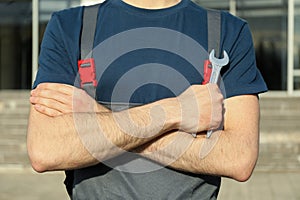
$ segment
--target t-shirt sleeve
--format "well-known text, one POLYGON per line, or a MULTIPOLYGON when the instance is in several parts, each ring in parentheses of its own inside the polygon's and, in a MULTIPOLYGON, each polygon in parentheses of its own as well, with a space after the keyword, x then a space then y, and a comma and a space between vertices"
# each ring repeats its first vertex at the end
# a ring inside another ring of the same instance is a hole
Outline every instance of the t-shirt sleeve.
POLYGON ((224 94, 226 98, 239 95, 252 94, 258 94, 267 91, 267 87, 262 76, 257 67, 256 63, 254 46, 253 45, 252 37, 248 23, 244 22, 239 32, 237 32, 237 36, 233 36, 226 41, 225 46, 227 41, 227 46, 231 46, 228 53, 229 53, 230 60, 229 65, 225 67, 222 75, 222 79, 224 84, 222 89, 224 94))
POLYGON ((49 82, 62 83, 67 84, 74 85, 74 81, 76 76, 76 73, 69 54, 66 48, 66 43, 62 29, 58 16, 54 13, 51 18, 49 22, 45 31, 41 47, 39 58, 39 66, 36 78, 32 88, 34 88, 39 84, 45 82, 49 82))

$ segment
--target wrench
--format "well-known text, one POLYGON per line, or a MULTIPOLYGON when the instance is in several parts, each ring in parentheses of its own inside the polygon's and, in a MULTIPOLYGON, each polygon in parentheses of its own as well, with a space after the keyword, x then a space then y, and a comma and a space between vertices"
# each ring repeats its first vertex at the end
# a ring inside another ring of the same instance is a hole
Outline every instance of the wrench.
MULTIPOLYGON (((211 62, 212 66, 212 71, 209 83, 215 83, 217 84, 219 79, 220 73, 221 70, 223 66, 226 66, 229 62, 229 58, 227 53, 224 49, 223 53, 224 57, 221 59, 216 58, 215 55, 215 50, 213 49, 209 55, 209 61, 211 62)), ((210 138, 213 132, 213 130, 208 130, 206 136, 206 138, 210 138)))
MULTIPOLYGON (((221 59, 219 59, 215 57, 215 51, 213 48, 209 55, 209 61, 211 62, 212 66, 212 70, 210 78, 209 83, 218 83, 219 75, 220 77, 220 72, 222 67, 227 65, 229 62, 229 58, 227 53, 225 50, 223 51, 224 57, 221 59)), ((210 138, 213 132, 213 130, 208 130, 206 136, 206 138, 210 138)), ((192 133, 192 135, 195 139, 197 136, 197 134, 196 133, 192 133)))

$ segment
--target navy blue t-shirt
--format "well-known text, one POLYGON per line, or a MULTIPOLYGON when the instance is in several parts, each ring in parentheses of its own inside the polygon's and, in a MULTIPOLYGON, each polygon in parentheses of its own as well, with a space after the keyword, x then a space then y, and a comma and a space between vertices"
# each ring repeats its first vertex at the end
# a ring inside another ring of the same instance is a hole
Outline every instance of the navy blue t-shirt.
MULTIPOLYGON (((104 103, 114 102, 119 103, 144 104, 165 98, 177 96, 192 84, 200 84, 203 80, 203 62, 208 58, 207 47, 207 11, 189 0, 183 0, 176 5, 165 9, 150 10, 133 7, 120 0, 106 0, 99 8, 93 55, 96 60, 98 85, 97 90, 97 101, 104 103)), ((152 171, 141 173, 133 173, 128 169, 134 160, 142 161, 145 165, 159 165, 155 163, 138 156, 127 160, 122 157, 112 158, 115 168, 101 164, 87 168, 75 170, 75 179, 73 193, 75 199, 216 199, 221 181, 219 177, 192 174, 180 172, 166 167, 160 167, 152 171)), ((52 82, 69 84, 78 86, 78 71, 77 62, 80 58, 80 39, 83 7, 77 7, 54 13, 46 29, 41 47, 39 62, 39 68, 33 88, 43 82, 52 82)), ((222 70, 221 88, 225 98, 246 94, 258 94, 267 90, 266 86, 262 77, 256 66, 255 57, 251 34, 247 22, 231 15, 226 12, 222 12, 220 49, 228 53, 230 60, 229 64, 222 70)))

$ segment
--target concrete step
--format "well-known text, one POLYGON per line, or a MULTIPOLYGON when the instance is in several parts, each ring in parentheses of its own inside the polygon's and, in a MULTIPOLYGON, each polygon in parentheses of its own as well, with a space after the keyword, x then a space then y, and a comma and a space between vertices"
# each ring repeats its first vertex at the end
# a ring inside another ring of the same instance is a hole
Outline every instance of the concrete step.
POLYGON ((26 168, 30 168, 30 162, 28 157, 27 152, 19 152, 13 153, 15 152, 9 152, 11 153, 1 154, 0 155, 0 168, 5 168, 3 167, 10 168, 19 168, 23 169, 26 168))
POLYGON ((256 169, 259 171, 300 171, 300 97, 278 97, 274 98, 270 97, 264 97, 260 99, 261 113, 261 120, 260 124, 261 130, 260 154, 256 169))
POLYGON ((261 116, 261 132, 268 133, 291 133, 300 132, 300 97, 269 97, 263 96, 265 97, 260 98, 261 116))
POLYGON ((261 119, 260 126, 261 132, 269 134, 276 133, 283 133, 287 134, 290 133, 294 133, 299 132, 300 128, 300 119, 296 119, 292 118, 293 119, 261 119))
POLYGON ((274 144, 268 143, 270 144, 260 144, 260 153, 257 165, 256 170, 261 171, 300 171, 300 143, 282 143, 274 144))
POLYGON ((263 109, 278 108, 283 111, 287 109, 291 109, 295 108, 296 109, 300 109, 300 107, 299 103, 300 97, 274 97, 264 96, 260 98, 260 105, 261 105, 263 109))
POLYGON ((29 161, 27 154, 26 143, 26 133, 28 120, 29 110, 29 91, 25 90, 2 90, 0 93, 0 166, 5 167, 22 168, 30 166, 29 161))

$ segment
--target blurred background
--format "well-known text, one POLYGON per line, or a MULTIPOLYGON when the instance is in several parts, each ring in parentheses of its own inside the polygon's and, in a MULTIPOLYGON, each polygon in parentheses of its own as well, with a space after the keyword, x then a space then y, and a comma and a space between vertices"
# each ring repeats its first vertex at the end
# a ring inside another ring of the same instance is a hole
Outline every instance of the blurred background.
MULTIPOLYGON (((245 183, 238 183, 227 179, 223 180, 219 199, 231 200, 236 199, 278 199, 300 200, 300 194, 299 186, 300 180, 300 0, 193 0, 204 7, 220 9, 229 11, 233 14, 247 20, 252 31, 258 66, 264 77, 270 90, 269 92, 260 96, 261 108, 261 125, 260 156, 254 173, 251 179, 245 183)), ((52 12, 70 7, 95 3, 101 1, 83 0, 0 0, 0 7, 0 200, 34 199, 68 199, 62 182, 64 178, 63 173, 56 172, 43 174, 37 174, 31 170, 26 151, 26 131, 29 108, 29 93, 38 65, 39 46, 41 42, 45 28, 52 12)))

